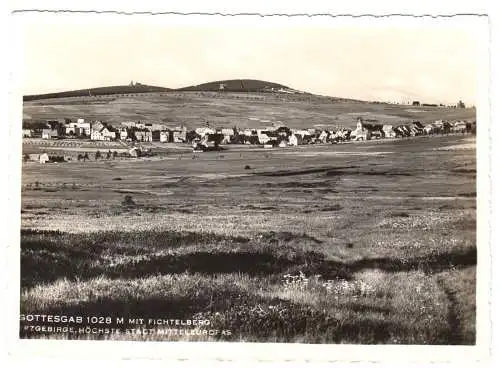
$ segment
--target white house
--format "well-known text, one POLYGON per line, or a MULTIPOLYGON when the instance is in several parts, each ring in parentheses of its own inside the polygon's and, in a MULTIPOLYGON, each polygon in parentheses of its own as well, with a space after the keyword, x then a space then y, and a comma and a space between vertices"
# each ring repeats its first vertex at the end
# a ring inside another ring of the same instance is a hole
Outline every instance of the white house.
POLYGON ((230 137, 234 135, 234 130, 230 128, 222 128, 221 130, 221 134, 225 135, 223 136, 228 136, 230 137))
POLYGON ((259 129, 258 134, 258 139, 260 144, 264 144, 264 145, 270 141, 271 140, 269 136, 261 131, 259 129))
POLYGON ((168 131, 161 131, 160 134, 160 142, 164 143, 169 141, 169 135, 170 135, 168 131))
POLYGON ((298 140, 295 134, 293 134, 289 136, 288 140, 288 144, 291 146, 297 146, 298 144, 298 140))
POLYGON ((211 128, 207 127, 200 127, 202 128, 197 128, 196 127, 195 132, 202 137, 208 134, 215 134, 215 130, 211 128))
POLYGON ((184 131, 184 135, 182 131, 173 131, 173 142, 176 143, 184 143, 186 140, 186 136, 184 131))
POLYGON ((49 139, 56 138, 58 137, 58 133, 57 130, 53 129, 43 129, 42 132, 42 139, 49 139))
POLYGON ((47 153, 44 153, 40 155, 39 160, 40 163, 45 163, 49 162, 49 157, 47 153))
POLYGON ((116 139, 116 134, 115 132, 110 130, 106 127, 99 131, 95 130, 92 130, 91 137, 92 140, 108 141, 116 139))
POLYGON ((92 124, 91 129, 91 133, 90 135, 92 140, 108 141, 116 139, 116 132, 111 129, 101 122, 97 121, 92 124))
POLYGON ((172 133, 174 143, 182 143, 186 142, 187 138, 187 128, 185 127, 178 127, 174 129, 172 133))
POLYGON ((68 123, 64 125, 66 135, 76 135, 80 136, 84 135, 87 136, 91 135, 91 127, 90 123, 85 123, 83 119, 78 119, 76 123, 68 123))
POLYGON ((140 142, 152 142, 153 140, 153 135, 151 131, 147 130, 137 130, 139 131, 134 131, 134 135, 136 140, 140 142))
POLYGON ((328 132, 324 130, 325 131, 322 131, 318 138, 318 140, 322 142, 322 143, 326 143, 329 133, 328 132))
POLYGON ((90 136, 91 134, 91 126, 90 122, 85 122, 84 119, 78 119, 76 124, 76 128, 75 131, 77 135, 81 135, 90 136))
POLYGON ((120 140, 126 140, 128 137, 128 130, 125 128, 120 128, 119 130, 120 140))
POLYGON ((437 128, 441 128, 445 125, 444 124, 443 120, 437 120, 434 122, 434 126, 439 127, 437 128))
POLYGON ((386 138, 394 138, 396 137, 396 133, 392 125, 383 125, 383 127, 382 129, 386 138))
POLYGON ((32 137, 32 130, 30 129, 22 129, 22 136, 23 138, 27 138, 32 137))
POLYGON ((68 135, 76 135, 76 123, 67 123, 69 124, 65 124, 65 134, 68 135))
POLYGON ((434 125, 432 124, 427 124, 424 128, 425 135, 426 134, 431 134, 435 133, 436 129, 434 125))
POLYGON ((464 133, 466 130, 466 122, 464 121, 458 121, 456 122, 455 122, 452 128, 452 131, 457 132, 464 133))
POLYGON ((97 140, 99 141, 104 140, 104 137, 100 131, 92 129, 91 134, 91 140, 97 140))
POLYGON ((230 143, 231 139, 234 135, 234 130, 230 128, 223 128, 217 131, 224 136, 222 137, 224 137, 221 143, 226 144, 230 143))

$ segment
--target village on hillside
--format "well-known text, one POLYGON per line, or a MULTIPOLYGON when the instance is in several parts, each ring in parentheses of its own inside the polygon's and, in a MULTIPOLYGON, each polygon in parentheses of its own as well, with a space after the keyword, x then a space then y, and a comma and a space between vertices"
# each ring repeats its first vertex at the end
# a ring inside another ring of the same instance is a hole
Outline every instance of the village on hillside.
MULTIPOLYGON (((188 144, 192 145, 194 152, 214 151, 221 149, 221 145, 255 145, 269 148, 316 144, 330 144, 352 141, 366 141, 376 139, 413 137, 424 135, 459 133, 476 133, 476 121, 448 121, 440 120, 424 123, 417 121, 398 125, 380 124, 377 120, 365 119, 360 117, 354 130, 341 127, 335 130, 323 130, 314 128, 302 129, 291 129, 283 124, 278 124, 262 129, 243 129, 223 127, 213 128, 209 122, 193 130, 188 130, 184 125, 172 128, 160 123, 148 122, 122 122, 118 128, 101 121, 87 121, 83 118, 79 118, 74 121, 68 118, 34 122, 27 121, 23 122, 22 137, 26 139, 61 140, 118 142, 129 151, 122 152, 120 157, 138 157, 142 155, 151 155, 151 149, 145 151, 140 144, 150 142, 188 144)), ((63 156, 53 156, 42 154, 25 155, 24 161, 55 162, 66 161, 63 156)), ((118 153, 109 151, 106 156, 107 160, 116 157, 118 153)), ((88 155, 81 155, 76 157, 78 161, 88 159, 88 155)), ((102 154, 98 153, 96 159, 100 158, 102 154)))

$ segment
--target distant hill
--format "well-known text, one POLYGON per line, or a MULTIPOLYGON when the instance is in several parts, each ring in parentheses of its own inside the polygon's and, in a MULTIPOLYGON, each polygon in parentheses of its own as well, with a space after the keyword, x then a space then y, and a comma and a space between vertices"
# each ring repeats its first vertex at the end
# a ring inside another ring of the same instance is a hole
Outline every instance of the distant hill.
POLYGON ((266 92, 279 91, 279 90, 292 92, 294 90, 284 85, 260 80, 246 79, 235 79, 231 80, 221 80, 177 89, 180 91, 217 91, 240 92, 266 92))
POLYGON ((73 97, 94 96, 143 93, 157 92, 178 91, 196 91, 213 92, 217 91, 238 92, 273 92, 295 94, 304 92, 295 90, 281 84, 258 80, 248 79, 235 79, 231 80, 224 80, 211 82, 175 89, 148 85, 137 83, 134 85, 127 85, 103 87, 76 90, 52 93, 31 95, 23 96, 23 101, 31 101, 45 99, 73 97))
MULTIPOLYGON (((280 84, 267 81, 251 79, 232 79, 230 80, 220 80, 186 87, 176 88, 175 89, 138 83, 127 85, 112 86, 66 91, 52 93, 28 95, 23 96, 23 101, 25 102, 49 99, 55 99, 73 97, 110 96, 123 97, 123 95, 137 95, 143 93, 174 92, 203 92, 221 94, 219 92, 259 94, 264 93, 268 96, 270 95, 285 99, 296 98, 311 98, 316 97, 320 99, 326 99, 332 102, 372 103, 387 105, 383 102, 371 101, 373 102, 354 99, 317 95, 299 90, 293 89, 285 85, 280 84)), ((438 105, 422 104, 423 107, 436 107, 438 105)))
POLYGON ((125 94, 145 93, 152 92, 160 92, 171 91, 171 89, 167 88, 136 83, 135 85, 129 85, 113 86, 84 89, 60 92, 43 94, 23 96, 23 101, 29 101, 42 99, 61 98, 69 97, 94 96, 104 95, 125 94))

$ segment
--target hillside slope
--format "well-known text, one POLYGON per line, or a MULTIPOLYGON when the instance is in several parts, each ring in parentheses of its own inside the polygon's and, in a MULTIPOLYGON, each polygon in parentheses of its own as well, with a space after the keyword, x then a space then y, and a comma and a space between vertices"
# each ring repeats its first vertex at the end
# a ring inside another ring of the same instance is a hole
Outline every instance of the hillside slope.
POLYGON ((142 121, 163 122, 170 126, 184 125, 190 129, 204 125, 208 121, 211 126, 249 128, 264 128, 276 124, 284 124, 292 128, 324 128, 342 126, 353 128, 358 117, 375 120, 381 123, 396 124, 405 121, 418 120, 423 122, 441 119, 475 119, 476 109, 461 109, 438 107, 415 107, 404 105, 393 105, 346 100, 303 94, 212 92, 187 92, 172 91, 168 92, 135 94, 133 95, 66 98, 34 101, 25 101, 23 111, 23 119, 32 120, 42 120, 68 118, 72 119, 83 118, 90 120, 101 120, 116 124, 126 121, 142 121))
POLYGON ((134 85, 128 85, 112 86, 83 89, 44 94, 30 95, 23 96, 23 101, 30 101, 44 99, 73 97, 96 96, 100 96, 120 94, 150 93, 153 92, 164 92, 172 89, 162 87, 146 85, 138 83, 134 85))

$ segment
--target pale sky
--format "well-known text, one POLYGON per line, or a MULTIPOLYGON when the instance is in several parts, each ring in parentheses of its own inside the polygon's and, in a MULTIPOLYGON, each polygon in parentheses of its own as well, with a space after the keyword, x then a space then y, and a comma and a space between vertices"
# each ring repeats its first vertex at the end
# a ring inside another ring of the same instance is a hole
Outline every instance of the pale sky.
POLYGON ((388 22, 386 27, 262 27, 211 27, 176 26, 165 23, 94 23, 77 22, 48 24, 29 23, 23 27, 22 41, 24 54, 22 71, 24 95, 95 87, 127 84, 132 80, 145 84, 175 88, 223 79, 250 78, 285 84, 289 87, 324 95, 368 100, 401 101, 405 99, 415 99, 431 103, 456 103, 460 98, 468 104, 476 103, 476 72, 478 68, 478 35, 469 27, 394 27, 388 22))

